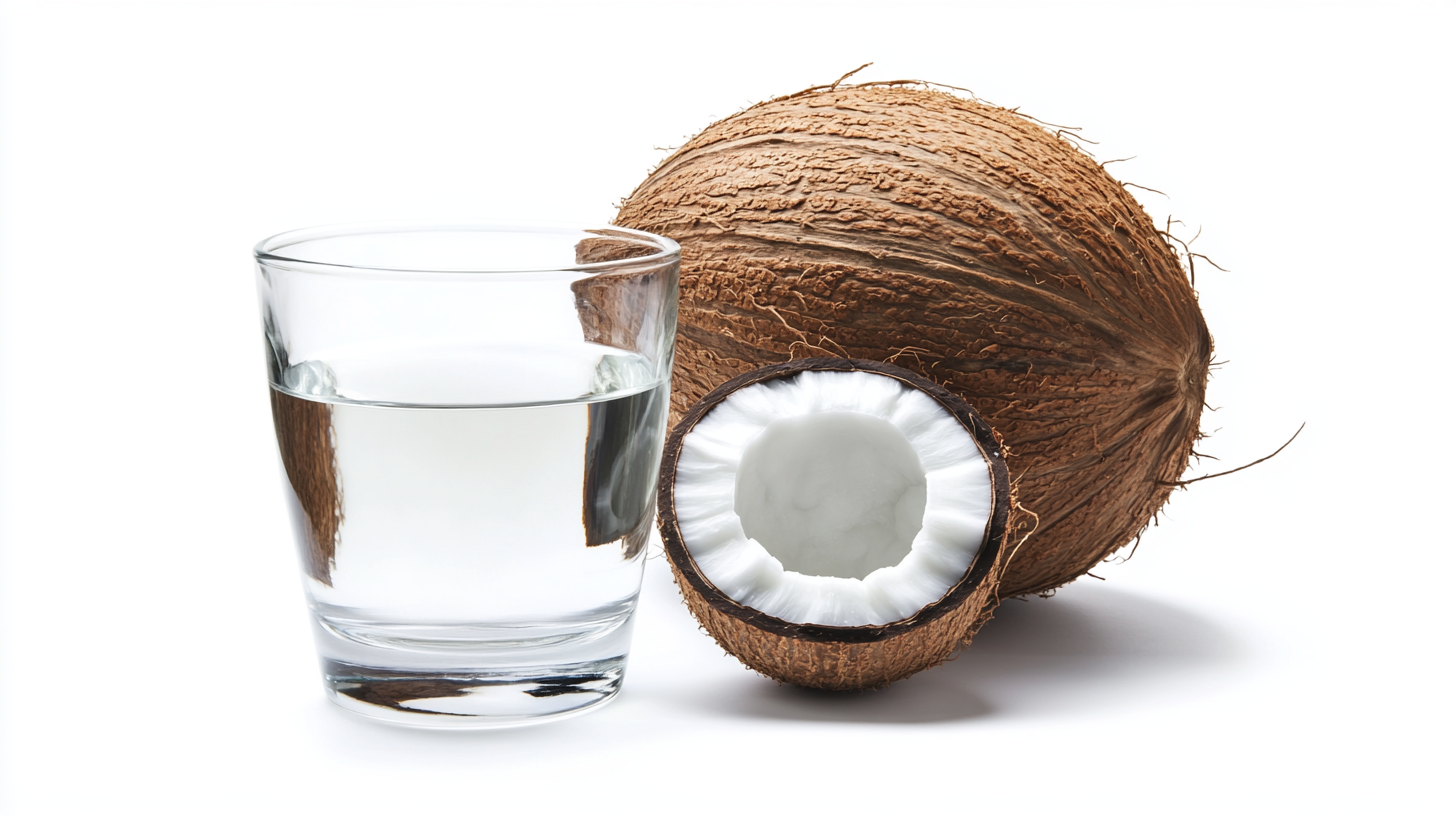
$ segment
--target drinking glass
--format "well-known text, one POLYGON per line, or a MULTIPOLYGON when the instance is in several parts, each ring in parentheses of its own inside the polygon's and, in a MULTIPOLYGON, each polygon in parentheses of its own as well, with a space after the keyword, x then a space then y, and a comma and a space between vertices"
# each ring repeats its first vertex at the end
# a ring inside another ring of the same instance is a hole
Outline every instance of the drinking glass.
POLYGON ((300 230, 265 239, 255 249, 274 426, 326 693, 346 709, 401 724, 464 728, 518 725, 582 713, 612 700, 622 684, 647 540, 655 515, 655 480, 664 437, 676 315, 679 249, 671 239, 627 229, 508 223, 450 222, 343 225, 300 230))

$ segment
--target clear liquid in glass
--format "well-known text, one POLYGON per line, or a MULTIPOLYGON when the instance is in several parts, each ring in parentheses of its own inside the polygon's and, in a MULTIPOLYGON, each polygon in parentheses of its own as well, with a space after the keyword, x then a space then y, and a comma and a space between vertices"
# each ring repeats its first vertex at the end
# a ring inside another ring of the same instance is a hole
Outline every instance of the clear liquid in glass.
POLYGON ((655 479, 665 428, 668 385, 654 378, 646 360, 614 349, 585 344, 562 349, 407 350, 329 366, 310 361, 289 367, 273 390, 275 425, 326 685, 338 704, 371 716, 418 725, 476 727, 481 716, 502 724, 577 713, 608 701, 620 688, 647 539, 654 516, 655 479), (371 384, 390 383, 388 393, 371 384))

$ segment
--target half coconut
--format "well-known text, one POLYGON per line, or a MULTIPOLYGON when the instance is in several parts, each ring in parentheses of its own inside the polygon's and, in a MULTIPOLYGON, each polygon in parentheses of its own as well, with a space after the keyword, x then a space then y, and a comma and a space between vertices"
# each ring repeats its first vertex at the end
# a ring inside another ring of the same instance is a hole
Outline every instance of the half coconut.
POLYGON ((725 650, 759 673, 794 685, 839 690, 880 687, 942 662, 988 618, 996 603, 995 582, 1013 505, 1002 448, 993 431, 962 399, 906 369, 871 361, 819 357, 772 365, 741 375, 714 390, 688 412, 667 440, 659 485, 660 529, 669 561, 688 608, 725 650))

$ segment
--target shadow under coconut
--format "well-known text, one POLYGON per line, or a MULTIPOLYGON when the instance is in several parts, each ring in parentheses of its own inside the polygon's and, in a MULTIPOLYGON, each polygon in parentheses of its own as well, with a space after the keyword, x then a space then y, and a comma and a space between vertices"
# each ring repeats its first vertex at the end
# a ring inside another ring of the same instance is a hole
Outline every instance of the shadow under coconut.
POLYGON ((718 699, 714 707, 727 714, 768 719, 890 724, 946 722, 979 718, 992 713, 992 709, 983 698, 970 689, 956 684, 927 691, 922 680, 928 672, 917 677, 897 683, 886 689, 856 692, 832 692, 776 684, 765 679, 731 698, 718 699))
POLYGON ((1242 662, 1246 649, 1227 629, 1212 620, 1163 600, 1105 586, 1067 587, 1052 599, 1007 600, 971 644, 951 661, 879 691, 852 693, 817 692, 763 682, 751 693, 717 701, 716 707, 739 716, 820 721, 903 723, 944 722, 991 717, 1026 717, 1080 710, 1091 711, 1184 695, 1208 684, 1210 676, 1242 662))

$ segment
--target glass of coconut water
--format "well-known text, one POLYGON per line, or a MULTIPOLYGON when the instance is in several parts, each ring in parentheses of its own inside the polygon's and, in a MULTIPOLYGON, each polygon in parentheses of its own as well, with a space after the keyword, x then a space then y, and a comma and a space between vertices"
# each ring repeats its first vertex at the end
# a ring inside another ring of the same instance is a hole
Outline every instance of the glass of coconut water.
POLYGON ((449 222, 361 224, 299 230, 268 238, 255 248, 273 413, 284 482, 327 693, 342 707, 377 718, 411 725, 474 728, 516 725, 579 714, 613 699, 622 682, 654 505, 656 475, 665 429, 676 314, 679 248, 672 240, 634 230, 503 223, 449 222))

